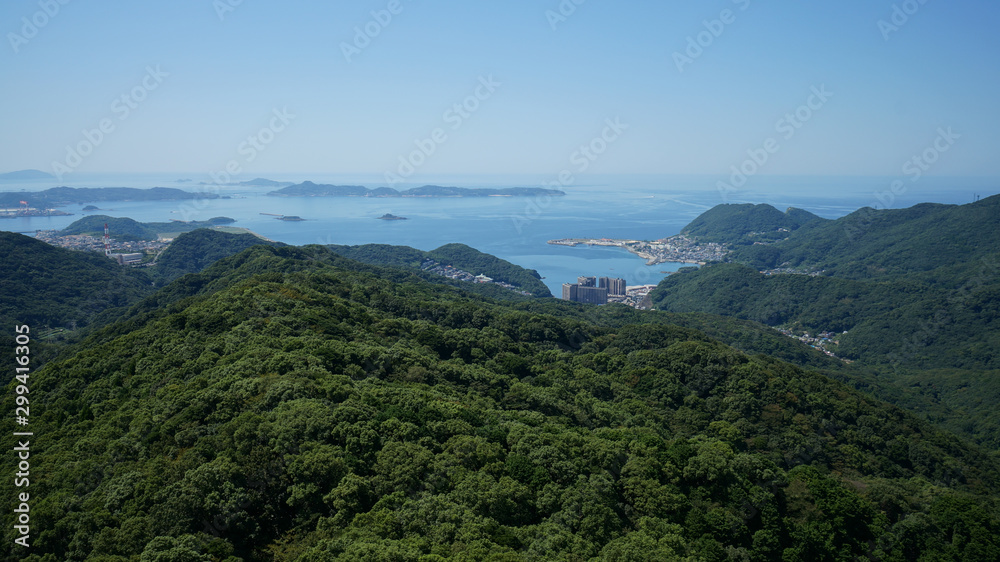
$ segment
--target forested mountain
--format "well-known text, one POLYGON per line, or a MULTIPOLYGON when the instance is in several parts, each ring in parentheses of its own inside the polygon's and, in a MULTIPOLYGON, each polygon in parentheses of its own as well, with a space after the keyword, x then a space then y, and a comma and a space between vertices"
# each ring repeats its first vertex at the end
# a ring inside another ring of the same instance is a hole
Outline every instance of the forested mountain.
POLYGON ((21 234, 0 231, 0 254, 3 266, 0 270, 0 320, 5 327, 18 323, 30 323, 39 329, 81 326, 87 325, 94 316, 109 308, 127 305, 152 291, 146 278, 134 270, 122 268, 102 254, 74 251, 60 248, 21 234))
POLYGON ((790 208, 783 213, 768 204, 724 204, 716 206, 702 214, 685 227, 681 233, 705 241, 733 245, 744 245, 758 243, 767 243, 786 238, 794 231, 806 224, 827 222, 826 220, 802 209, 790 208))
POLYGON ((105 225, 108 225, 109 236, 116 239, 129 241, 140 240, 157 240, 160 233, 170 233, 187 232, 202 228, 206 228, 233 223, 234 219, 226 217, 214 217, 205 221, 169 222, 154 222, 142 223, 126 217, 119 218, 102 215, 91 215, 75 221, 59 233, 63 235, 77 235, 104 236, 105 225))
POLYGON ((255 245, 283 246, 286 244, 266 240, 250 233, 236 234, 207 229, 199 229, 179 235, 157 258, 156 267, 151 269, 151 273, 161 285, 169 282, 187 273, 198 273, 219 259, 236 254, 255 245))
POLYGON ((756 246, 738 249, 734 256, 735 260, 762 268, 788 266, 792 267, 805 266, 825 271, 827 275, 853 279, 898 279, 918 274, 928 281, 949 286, 961 283, 960 275, 967 276, 974 275, 978 266, 990 260, 996 263, 1000 245, 1000 194, 966 205, 921 204, 905 209, 876 210, 864 208, 835 221, 822 221, 805 230, 793 233, 785 240, 769 246, 756 246))
MULTIPOLYGON (((414 272, 359 264, 322 247, 284 248, 257 246, 177 280, 80 345, 77 353, 31 374, 32 428, 45 445, 31 450, 31 547, 23 561, 73 560, 323 560, 797 560, 911 559, 990 560, 1000 558, 1000 467, 979 450, 890 405, 868 398, 826 377, 765 356, 747 356, 695 330, 661 323, 664 315, 607 307, 596 315, 577 304, 530 299, 508 304, 423 280, 414 272)), ((14 479, 0 479, 0 494, 14 498, 14 479)), ((9 550, 17 531, 8 525, 3 533, 9 550)), ((13 475, 15 456, 3 456, 4 470, 13 475)), ((13 412, 13 393, 7 392, 2 407, 13 412)), ((14 418, 5 417, 1 430, 12 431, 14 418)))
MULTIPOLYGON (((834 221, 813 221, 771 244, 736 246, 728 258, 737 263, 717 264, 667 277, 650 296, 659 310, 679 312, 705 312, 737 317, 814 334, 824 331, 839 332, 837 354, 876 369, 876 374, 861 375, 869 388, 882 387, 881 396, 909 408, 938 412, 928 417, 992 447, 1000 448, 1000 421, 978 397, 1000 395, 1000 380, 981 373, 1000 369, 1000 255, 1000 195, 967 205, 922 204, 907 209, 878 211, 866 208, 834 221), (966 392, 953 389, 956 379, 968 380, 966 392), (811 271, 812 275, 780 274, 811 271)), ((719 223, 720 235, 733 236, 732 226, 719 223)))

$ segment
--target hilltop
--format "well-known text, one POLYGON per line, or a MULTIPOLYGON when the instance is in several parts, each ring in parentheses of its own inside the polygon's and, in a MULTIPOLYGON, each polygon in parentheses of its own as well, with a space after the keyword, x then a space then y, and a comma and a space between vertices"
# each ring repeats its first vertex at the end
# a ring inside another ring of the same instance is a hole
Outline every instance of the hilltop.
POLYGON ((280 247, 286 244, 263 239, 252 233, 239 234, 222 232, 213 229, 201 228, 180 235, 158 256, 156 266, 150 271, 159 285, 164 285, 185 274, 200 272, 218 260, 230 256, 257 245, 264 245, 280 247))
MULTIPOLYGON (((429 252, 424 252, 410 247, 375 244, 353 246, 331 245, 330 249, 347 258, 374 265, 423 269, 423 265, 430 260, 446 266, 452 266, 475 275, 483 274, 495 280, 513 285, 522 290, 530 293, 535 297, 552 297, 551 293, 536 270, 529 270, 462 244, 453 243, 442 246, 429 252)), ((493 291, 494 296, 503 294, 493 291)))
POLYGON ((234 223, 235 219, 227 217, 214 217, 205 221, 167 222, 154 222, 142 223, 126 217, 120 218, 103 215, 91 215, 75 221, 60 232, 61 236, 76 235, 103 236, 106 223, 109 228, 110 236, 118 240, 156 240, 163 234, 170 234, 187 232, 202 228, 207 228, 234 223))
MULTIPOLYGON (((73 251, 56 247, 24 235, 0 231, 0 253, 3 257, 3 266, 0 270, 0 324, 11 326, 17 323, 29 323, 40 333, 43 329, 60 328, 73 329, 89 325, 96 316, 109 309, 129 305, 152 291, 144 277, 133 270, 119 267, 116 263, 99 254, 73 251)), ((12 332, 2 335, 5 343, 12 332)))
MULTIPOLYGON (((57 559, 327 560, 542 559, 621 560, 720 559, 905 559, 915 552, 940 559, 997 559, 1000 516, 995 501, 1000 487, 1000 468, 978 449, 904 412, 820 375, 765 356, 743 354, 694 329, 662 324, 658 313, 627 312, 630 318, 598 323, 583 318, 578 304, 536 299, 505 303, 423 280, 410 271, 360 264, 318 246, 300 248, 256 246, 175 281, 63 358, 32 374, 32 392, 47 403, 32 420, 47 446, 32 450, 31 464, 46 475, 32 482, 33 557, 57 559)), ((0 494, 13 495, 13 479, 1 480, 0 494)), ((13 408, 12 393, 6 393, 4 407, 13 408)))
POLYGON ((783 213, 768 204, 724 204, 715 206, 695 219, 680 232, 703 241, 733 245, 748 245, 758 243, 770 243, 788 238, 791 233, 804 225, 827 221, 805 210, 790 208, 783 213))
MULTIPOLYGON (((1000 346, 1000 254, 1000 195, 966 205, 923 204, 896 210, 862 209, 837 220, 811 220, 773 243, 733 246, 727 262, 669 276, 650 296, 658 310, 711 313, 752 320, 802 333, 837 332, 837 355, 872 369, 868 374, 856 373, 850 382, 874 391, 898 404, 920 410, 946 427, 961 431, 979 441, 1000 449, 1000 418, 976 397, 1000 395, 1000 380, 983 374, 1000 369, 1000 361, 994 351, 1000 346), (967 380, 967 393, 949 390, 957 379, 967 380)), ((735 228, 723 223, 702 234, 735 237, 749 234, 747 230, 774 227, 780 212, 763 210, 758 216, 771 216, 771 222, 735 228)))

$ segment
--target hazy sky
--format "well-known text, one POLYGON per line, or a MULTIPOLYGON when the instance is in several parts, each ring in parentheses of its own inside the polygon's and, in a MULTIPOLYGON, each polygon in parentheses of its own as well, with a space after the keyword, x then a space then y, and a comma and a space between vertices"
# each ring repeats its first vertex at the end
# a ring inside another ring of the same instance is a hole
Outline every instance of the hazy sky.
POLYGON ((169 172, 206 174, 237 165, 244 176, 268 173, 412 173, 423 175, 454 173, 556 173, 562 169, 600 173, 728 174, 740 165, 768 174, 899 175, 916 170, 933 175, 995 176, 1000 134, 1000 4, 994 0, 674 1, 546 0, 381 0, 357 1, 175 0, 168 2, 49 0, 6 0, 0 4, 3 129, 0 135, 0 172, 28 168, 64 172, 169 172))

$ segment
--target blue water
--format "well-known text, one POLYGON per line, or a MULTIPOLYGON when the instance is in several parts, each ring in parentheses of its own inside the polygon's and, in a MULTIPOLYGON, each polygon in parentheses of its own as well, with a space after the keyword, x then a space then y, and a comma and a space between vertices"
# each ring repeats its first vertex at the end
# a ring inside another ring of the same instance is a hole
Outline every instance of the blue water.
MULTIPOLYGON (((545 243, 549 239, 585 237, 656 239, 674 235, 699 214, 719 203, 769 203, 782 210, 792 205, 833 219, 864 206, 884 205, 893 178, 755 177, 745 188, 724 197, 716 187, 716 178, 696 176, 607 176, 590 178, 587 184, 562 188, 568 195, 549 199, 515 198, 278 198, 264 195, 270 188, 223 187, 216 192, 235 198, 174 202, 98 202, 101 214, 144 221, 202 220, 221 215, 238 220, 233 226, 246 227, 266 237, 294 245, 386 243, 430 250, 447 243, 461 242, 540 273, 554 295, 561 294, 561 285, 583 275, 624 277, 629 285, 655 283, 684 264, 646 266, 643 259, 616 248, 551 246, 545 243), (285 222, 259 213, 302 216, 305 222, 285 222), (385 213, 408 217, 406 221, 374 220, 385 213)), ((906 207, 920 202, 969 203, 976 193, 984 197, 1000 192, 1000 182, 986 179, 927 178, 906 185, 906 191, 887 202, 893 207, 906 207)), ((195 183, 208 179, 191 175, 75 175, 63 183, 75 187, 174 187, 194 192, 210 189, 195 183), (177 178, 193 178, 193 183, 175 183, 177 178)), ((552 178, 529 176, 444 176, 427 183, 473 187, 541 186, 552 178)), ((61 209, 76 215, 67 217, 34 217, 2 220, 0 229, 21 232, 63 228, 86 214, 78 204, 61 209)), ((265 176, 279 181, 355 184, 377 187, 385 184, 378 176, 303 174, 274 174, 265 176)), ((0 191, 37 191, 58 185, 50 181, 0 182, 0 191)))

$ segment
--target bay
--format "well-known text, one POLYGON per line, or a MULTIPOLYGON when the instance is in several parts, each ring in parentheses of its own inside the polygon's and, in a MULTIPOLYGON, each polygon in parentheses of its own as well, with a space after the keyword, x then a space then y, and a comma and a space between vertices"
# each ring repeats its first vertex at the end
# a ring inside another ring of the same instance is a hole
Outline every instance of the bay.
MULTIPOLYGON (((247 228, 270 239, 296 245, 390 243, 428 250, 457 241, 539 272, 554 295, 561 295, 561 284, 575 281, 578 275, 624 277, 628 285, 654 283, 686 264, 670 263, 646 266, 643 259, 618 248, 548 246, 547 240, 562 238, 609 238, 653 240, 674 235, 699 214, 720 203, 769 203, 782 210, 792 205, 828 218, 837 218, 864 206, 908 206, 919 202, 970 203, 975 193, 985 196, 997 192, 991 180, 971 178, 929 178, 894 195, 889 189, 893 178, 795 177, 754 178, 748 188, 726 193, 717 188, 717 179, 704 176, 594 176, 584 185, 564 186, 565 196, 537 198, 494 197, 480 198, 285 198, 265 195, 273 188, 233 186, 201 186, 191 182, 177 183, 178 178, 196 177, 175 174, 101 175, 77 174, 71 187, 174 187, 188 191, 216 193, 230 198, 164 202, 97 202, 101 214, 147 222, 206 219, 223 215, 237 220, 232 226, 247 228), (264 213, 301 216, 301 222, 282 221, 264 213), (385 213, 406 217, 405 221, 375 220, 385 213)), ((468 187, 542 187, 549 178, 528 175, 506 176, 444 176, 429 181, 394 185, 398 190, 430 183, 468 187)), ((85 215, 80 204, 61 209, 76 214, 65 217, 25 217, 0 221, 0 229, 21 232, 61 229, 85 215)), ((273 174, 265 176, 276 180, 378 186, 386 184, 376 175, 273 174)), ((34 192, 54 186, 52 180, 0 183, 0 190, 34 192)))

